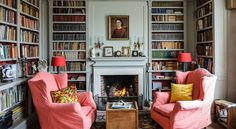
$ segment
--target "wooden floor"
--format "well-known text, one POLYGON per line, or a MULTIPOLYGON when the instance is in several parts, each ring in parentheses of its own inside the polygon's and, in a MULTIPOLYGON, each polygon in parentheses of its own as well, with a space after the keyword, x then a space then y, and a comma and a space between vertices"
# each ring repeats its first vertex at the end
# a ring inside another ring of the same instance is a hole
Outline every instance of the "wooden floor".
POLYGON ((206 128, 209 129, 227 129, 217 123, 214 123, 212 124, 208 127, 206 128))

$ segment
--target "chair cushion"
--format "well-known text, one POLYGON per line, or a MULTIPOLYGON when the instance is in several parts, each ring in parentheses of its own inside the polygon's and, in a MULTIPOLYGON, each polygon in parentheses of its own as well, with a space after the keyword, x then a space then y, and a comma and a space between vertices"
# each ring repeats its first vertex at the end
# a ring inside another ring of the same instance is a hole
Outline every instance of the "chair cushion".
POLYGON ((170 104, 166 104, 154 107, 154 111, 155 111, 167 117, 170 117, 171 113, 172 112, 175 105, 175 103, 168 103, 170 104))
POLYGON ((183 101, 192 100, 192 96, 193 84, 176 84, 172 83, 171 86, 171 97, 170 102, 183 101))
POLYGON ((51 91, 52 101, 52 102, 57 103, 69 103, 78 102, 78 99, 77 90, 76 86, 69 86, 69 87, 61 89, 62 90, 55 91, 51 91))
POLYGON ((82 106, 81 108, 83 113, 87 116, 88 115, 90 115, 88 114, 92 111, 92 107, 90 106, 82 106))

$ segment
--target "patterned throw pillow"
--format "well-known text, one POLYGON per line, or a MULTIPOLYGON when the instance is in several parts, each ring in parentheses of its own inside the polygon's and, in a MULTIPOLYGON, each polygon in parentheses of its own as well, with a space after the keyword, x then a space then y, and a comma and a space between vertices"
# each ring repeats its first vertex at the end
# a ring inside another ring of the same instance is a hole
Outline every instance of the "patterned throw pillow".
POLYGON ((61 89, 62 90, 55 91, 51 91, 52 102, 57 103, 69 103, 78 102, 78 99, 77 90, 76 86, 69 86, 69 87, 61 89))

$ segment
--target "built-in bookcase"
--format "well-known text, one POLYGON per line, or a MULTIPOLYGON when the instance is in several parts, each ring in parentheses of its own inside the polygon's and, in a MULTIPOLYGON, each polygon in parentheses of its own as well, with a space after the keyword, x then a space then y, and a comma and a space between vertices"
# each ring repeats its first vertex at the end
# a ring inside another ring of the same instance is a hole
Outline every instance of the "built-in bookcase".
MULTIPOLYGON (((59 71, 68 73, 69 86, 76 85, 78 90, 82 91, 87 90, 86 85, 86 58, 87 54, 86 49, 86 38, 87 34, 86 23, 86 1, 82 0, 71 0, 67 1, 59 0, 50 0, 50 34, 51 32, 50 41, 50 53, 51 57, 54 56, 65 56, 66 60, 66 66, 59 69, 61 70, 59 71)), ((56 69, 55 68, 51 68, 51 72, 55 73, 56 69)))
POLYGON ((213 5, 214 5, 212 0, 197 0, 196 3, 196 28, 197 36, 196 42, 197 60, 201 67, 206 69, 213 73, 214 55, 213 56, 214 50, 214 29, 213 25, 214 21, 213 16, 213 5))
POLYGON ((152 91, 159 90, 163 91, 170 90, 170 84, 175 78, 175 72, 181 68, 179 63, 177 61, 178 53, 184 51, 185 45, 185 4, 184 0, 171 0, 161 1, 155 0, 157 1, 151 1, 150 6, 150 43, 149 47, 150 51, 149 56, 150 54, 150 62, 151 66, 149 71, 150 73, 150 86, 152 91))

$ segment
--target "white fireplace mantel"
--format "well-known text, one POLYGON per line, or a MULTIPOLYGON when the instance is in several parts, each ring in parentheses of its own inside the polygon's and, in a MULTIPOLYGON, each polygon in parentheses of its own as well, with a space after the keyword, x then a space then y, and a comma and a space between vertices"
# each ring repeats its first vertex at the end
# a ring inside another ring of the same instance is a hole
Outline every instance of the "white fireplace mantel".
POLYGON ((143 94, 144 96, 148 93, 145 92, 148 92, 145 87, 146 87, 146 65, 148 62, 148 58, 146 57, 99 57, 95 58, 90 58, 91 61, 94 62, 93 65, 93 91, 94 95, 101 95, 101 76, 108 75, 138 75, 138 80, 139 94, 143 94))

